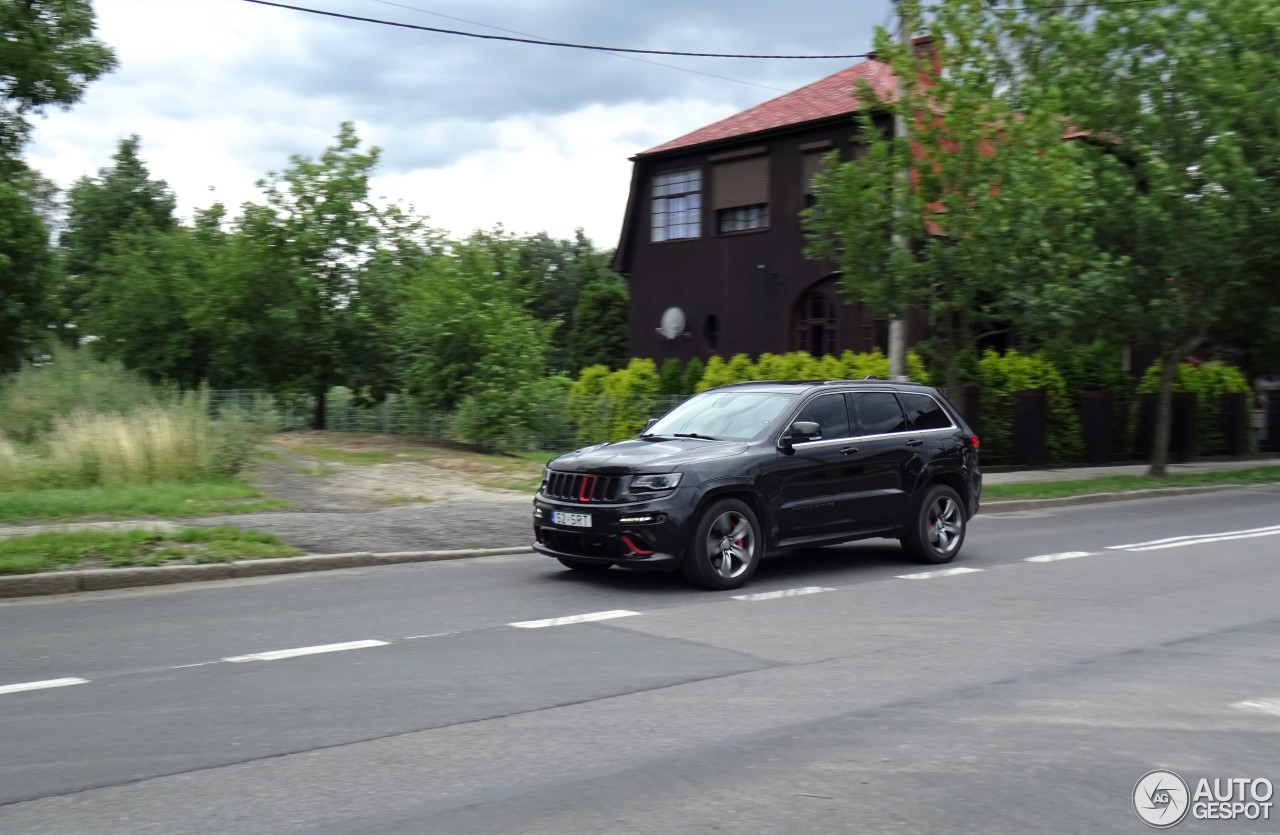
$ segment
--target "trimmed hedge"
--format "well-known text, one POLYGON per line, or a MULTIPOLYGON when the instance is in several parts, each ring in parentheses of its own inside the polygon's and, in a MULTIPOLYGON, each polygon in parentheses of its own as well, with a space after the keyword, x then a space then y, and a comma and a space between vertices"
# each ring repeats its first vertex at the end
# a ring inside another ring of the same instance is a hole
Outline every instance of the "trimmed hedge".
MULTIPOLYGON (((1246 377, 1235 367, 1219 362, 1197 364, 1182 362, 1176 371, 1173 383, 1173 392, 1194 394, 1196 398, 1196 455, 1214 454, 1221 451, 1225 444, 1221 429, 1222 396, 1228 394, 1251 393, 1251 388, 1246 377)), ((1154 394, 1158 390, 1160 365, 1157 361, 1148 368, 1138 385, 1138 394, 1154 394)))
MULTIPOLYGON (((839 358, 828 355, 818 358, 801 351, 784 354, 763 353, 754 364, 746 354, 735 355, 728 362, 717 356, 712 356, 708 361, 705 372, 696 387, 697 392, 718 386, 753 380, 778 380, 789 381, 812 380, 861 379, 873 376, 879 379, 889 379, 889 359, 878 349, 868 353, 857 354, 846 350, 839 358)), ((929 378, 922 357, 912 350, 907 357, 909 379, 923 382, 929 378)))
POLYGON ((1048 402, 1047 452, 1050 463, 1074 463, 1083 459, 1083 439, 1074 399, 1068 395, 1066 383, 1056 367, 1041 354, 1025 355, 1013 350, 1001 355, 989 349, 978 362, 981 387, 981 436, 983 458, 993 462, 1013 461, 1014 393, 1028 389, 1043 389, 1048 402))

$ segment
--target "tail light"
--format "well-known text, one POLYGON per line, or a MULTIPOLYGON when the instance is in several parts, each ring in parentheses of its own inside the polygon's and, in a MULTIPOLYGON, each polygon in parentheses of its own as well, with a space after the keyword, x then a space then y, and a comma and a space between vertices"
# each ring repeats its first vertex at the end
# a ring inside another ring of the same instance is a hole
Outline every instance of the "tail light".
POLYGON ((974 435, 969 435, 969 441, 972 447, 975 451, 979 450, 980 442, 978 436, 974 435))

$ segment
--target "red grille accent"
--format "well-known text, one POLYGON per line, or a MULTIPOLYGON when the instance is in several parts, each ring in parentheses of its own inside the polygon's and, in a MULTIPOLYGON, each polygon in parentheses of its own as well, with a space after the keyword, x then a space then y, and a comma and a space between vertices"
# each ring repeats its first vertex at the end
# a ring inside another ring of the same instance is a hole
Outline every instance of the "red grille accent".
POLYGON ((588 502, 592 501, 592 497, 597 483, 597 477, 593 475, 587 475, 583 477, 578 497, 581 502, 588 502))

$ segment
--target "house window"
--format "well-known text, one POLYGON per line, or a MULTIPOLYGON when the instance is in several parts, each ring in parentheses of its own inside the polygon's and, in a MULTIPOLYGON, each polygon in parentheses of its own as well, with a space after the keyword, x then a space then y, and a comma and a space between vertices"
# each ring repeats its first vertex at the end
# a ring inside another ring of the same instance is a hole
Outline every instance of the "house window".
POLYGON ((720 233, 734 232, 768 228, 769 224, 769 208, 767 204, 756 204, 756 205, 717 210, 717 226, 720 233))
POLYGON ((830 151, 830 147, 825 149, 808 151, 803 155, 802 176, 802 183, 804 195, 804 204, 806 209, 817 209, 817 197, 814 187, 814 180, 816 176, 824 171, 826 154, 830 151))
POLYGON ((837 330, 836 309, 825 294, 815 291, 807 294, 797 303, 793 316, 793 340, 795 349, 808 352, 816 357, 827 355, 835 355, 837 330))
POLYGON ((704 321, 703 333, 706 345, 710 350, 714 351, 718 349, 720 334, 720 328, 718 317, 713 314, 707 316, 704 321))
POLYGON ((651 240, 655 242, 699 237, 701 233, 701 201, 702 179, 701 170, 692 169, 661 174, 654 177, 651 213, 651 240))
POLYGON ((729 233, 769 228, 769 159, 762 149, 752 151, 753 156, 713 159, 712 201, 719 233, 729 233))

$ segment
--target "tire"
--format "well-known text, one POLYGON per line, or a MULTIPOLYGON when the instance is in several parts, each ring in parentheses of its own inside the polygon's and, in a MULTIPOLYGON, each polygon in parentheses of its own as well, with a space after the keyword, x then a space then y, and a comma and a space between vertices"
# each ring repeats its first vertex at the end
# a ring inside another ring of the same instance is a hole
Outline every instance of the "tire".
POLYGON ((754 573, 763 554, 764 546, 762 531, 756 515, 746 503, 735 499, 722 499, 713 502, 706 507, 699 519, 681 565, 682 574, 692 584, 714 590, 736 589, 746 583, 754 573))
POLYGON ((567 568, 577 571, 590 572, 599 572, 607 570, 613 567, 613 563, 604 563, 587 560, 582 560, 564 557, 557 557, 558 561, 567 568))
POLYGON ((941 564, 950 562, 959 554, 967 529, 962 500, 955 490, 945 485, 935 484, 928 488, 920 500, 915 504, 907 532, 902 541, 903 549, 913 558, 926 564, 941 564))

